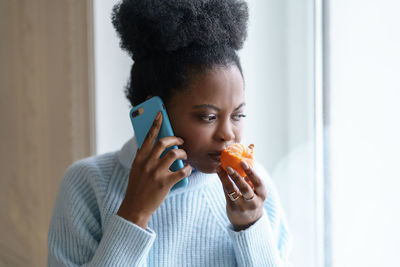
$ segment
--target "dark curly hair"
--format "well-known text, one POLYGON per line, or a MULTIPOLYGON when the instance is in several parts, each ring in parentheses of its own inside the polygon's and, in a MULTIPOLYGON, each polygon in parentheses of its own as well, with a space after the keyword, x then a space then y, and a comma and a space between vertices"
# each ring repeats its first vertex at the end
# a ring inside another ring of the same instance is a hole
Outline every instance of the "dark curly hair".
POLYGON ((174 93, 187 89, 192 75, 210 70, 217 66, 223 66, 236 65, 242 74, 240 61, 236 51, 242 48, 247 35, 248 8, 246 2, 239 0, 123 0, 118 4, 114 6, 112 14, 112 22, 121 40, 120 44, 123 49, 127 50, 134 61, 131 70, 130 79, 125 92, 132 106, 136 105, 145 100, 148 95, 156 95, 161 97, 167 104, 174 93))

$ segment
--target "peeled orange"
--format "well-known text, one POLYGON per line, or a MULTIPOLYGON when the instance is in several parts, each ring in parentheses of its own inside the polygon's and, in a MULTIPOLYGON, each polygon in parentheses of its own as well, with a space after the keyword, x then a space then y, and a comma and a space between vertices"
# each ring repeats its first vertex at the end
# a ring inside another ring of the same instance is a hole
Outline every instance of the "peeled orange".
POLYGON ((249 147, 239 143, 235 143, 230 145, 222 151, 220 159, 221 166, 226 172, 226 167, 230 166, 234 169, 243 177, 247 176, 241 165, 242 160, 246 162, 250 167, 254 167, 254 155, 253 150, 254 146, 252 143, 249 147))

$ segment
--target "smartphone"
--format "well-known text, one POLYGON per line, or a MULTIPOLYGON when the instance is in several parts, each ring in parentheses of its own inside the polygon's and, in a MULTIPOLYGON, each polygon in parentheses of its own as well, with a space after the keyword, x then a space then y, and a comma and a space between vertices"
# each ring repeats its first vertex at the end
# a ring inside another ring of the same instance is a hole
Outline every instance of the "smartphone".
MULTIPOLYGON (((164 137, 170 136, 174 136, 173 130, 169 120, 165 106, 161 98, 157 96, 154 96, 134 107, 130 111, 130 117, 139 148, 141 147, 147 134, 151 127, 158 112, 161 111, 162 115, 162 124, 158 135, 156 141, 164 137)), ((180 158, 171 165, 169 169, 174 172, 179 170, 184 167, 183 161, 180 158)), ((186 186, 188 182, 186 177, 173 186, 172 190, 186 186)), ((167 148, 162 154, 161 157, 162 157, 171 149, 179 149, 176 145, 167 148)))

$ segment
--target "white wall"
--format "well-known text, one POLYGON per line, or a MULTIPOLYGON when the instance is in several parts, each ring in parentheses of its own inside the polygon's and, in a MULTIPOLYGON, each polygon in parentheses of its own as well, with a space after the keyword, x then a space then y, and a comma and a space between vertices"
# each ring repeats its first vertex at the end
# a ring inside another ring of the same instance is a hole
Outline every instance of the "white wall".
POLYGON ((114 0, 108 1, 104 1, 94 0, 94 35, 95 57, 95 87, 96 125, 96 129, 97 155, 119 149, 133 134, 129 118, 129 110, 130 104, 124 95, 124 89, 130 73, 130 68, 132 61, 126 53, 119 48, 119 40, 111 22, 111 12, 112 8, 118 1, 114 0))
MULTIPOLYGON (((314 2, 310 1, 286 0, 285 5, 285 23, 281 25, 274 25, 285 35, 285 49, 284 53, 285 63, 284 76, 287 93, 283 102, 286 108, 286 118, 273 113, 280 120, 285 120, 287 127, 286 137, 276 137, 270 141, 275 142, 286 142, 286 153, 275 166, 272 174, 280 192, 282 203, 286 212, 291 227, 294 244, 291 259, 294 266, 312 267, 317 265, 317 233, 316 228, 317 213, 315 209, 316 198, 315 175, 315 151, 314 91, 314 2)), ((274 126, 272 123, 269 127, 274 126)))
POLYGON ((274 167, 281 157, 286 153, 287 149, 288 126, 287 121, 288 114, 287 91, 286 36, 284 31, 286 24, 285 9, 285 5, 284 1, 256 1, 248 1, 250 17, 249 21, 248 38, 243 48, 239 53, 243 67, 245 81, 246 99, 247 103, 246 108, 247 113, 244 143, 254 143, 257 159, 261 162, 270 170, 274 167))
POLYGON ((399 14, 400 2, 393 0, 374 1, 370 0, 335 0, 330 3, 329 17, 330 75, 330 113, 331 159, 332 209, 333 267, 358 266, 383 266, 390 267, 399 266, 400 232, 399 192, 400 184, 400 140, 400 79, 400 18, 399 14))

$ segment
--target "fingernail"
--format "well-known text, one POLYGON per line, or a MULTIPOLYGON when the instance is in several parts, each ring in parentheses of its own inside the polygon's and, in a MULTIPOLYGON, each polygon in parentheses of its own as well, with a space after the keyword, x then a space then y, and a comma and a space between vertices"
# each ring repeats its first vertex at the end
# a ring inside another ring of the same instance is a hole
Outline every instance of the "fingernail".
POLYGON ((156 120, 159 120, 161 116, 161 112, 159 111, 156 116, 156 120))
POLYGON ((228 174, 232 175, 234 172, 234 171, 231 167, 227 167, 226 169, 228 173, 228 174))
POLYGON ((178 137, 179 141, 182 143, 184 143, 184 140, 182 138, 178 137))
POLYGON ((247 163, 243 161, 242 164, 243 169, 248 170, 249 168, 249 167, 247 163))
POLYGON ((190 166, 189 173, 188 177, 189 176, 190 176, 193 170, 192 166, 188 165, 190 166))

